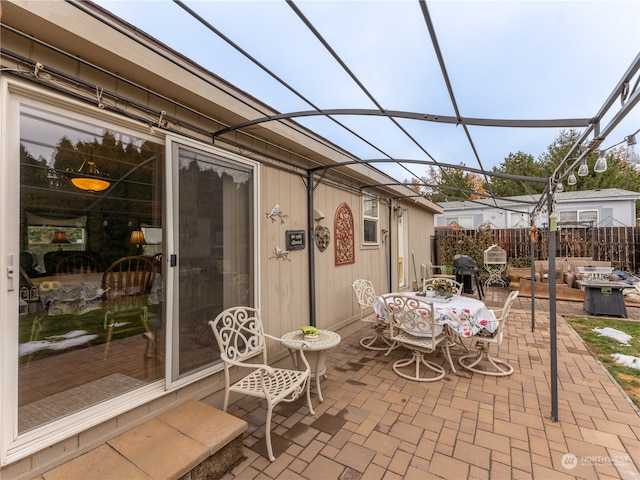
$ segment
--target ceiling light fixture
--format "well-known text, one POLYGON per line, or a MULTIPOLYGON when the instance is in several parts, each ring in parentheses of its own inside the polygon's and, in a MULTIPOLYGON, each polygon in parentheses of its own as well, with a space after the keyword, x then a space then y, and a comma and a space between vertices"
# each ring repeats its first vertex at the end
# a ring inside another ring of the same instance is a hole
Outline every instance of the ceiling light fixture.
POLYGON ((91 148, 90 156, 90 160, 83 159, 83 161, 77 172, 69 168, 67 170, 68 172, 72 172, 71 181, 74 186, 82 190, 90 192, 99 192, 105 190, 110 187, 110 182, 101 175, 97 165, 93 159, 93 148, 91 148))

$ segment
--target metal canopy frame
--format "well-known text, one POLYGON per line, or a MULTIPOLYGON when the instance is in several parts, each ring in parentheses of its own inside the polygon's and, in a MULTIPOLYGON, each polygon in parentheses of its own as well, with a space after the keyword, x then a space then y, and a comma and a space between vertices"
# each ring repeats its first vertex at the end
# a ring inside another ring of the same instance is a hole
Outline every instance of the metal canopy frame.
MULTIPOLYGON (((180 0, 173 1, 204 26, 225 41, 304 102, 310 106, 311 110, 268 115, 255 105, 246 105, 254 109, 260 117, 234 125, 224 125, 218 120, 155 92, 148 91, 152 95, 196 115, 224 126, 215 132, 207 132, 213 140, 236 130, 250 138, 251 134, 241 130, 250 126, 276 121, 296 131, 305 134, 293 120, 304 117, 323 116, 335 123, 380 153, 383 159, 360 159, 335 144, 313 139, 351 160, 328 165, 314 167, 307 169, 308 207, 308 219, 311 233, 313 233, 313 194, 315 173, 358 163, 370 166, 384 162, 397 164, 415 178, 415 174, 403 164, 430 165, 441 168, 453 168, 477 173, 487 179, 493 176, 519 181, 546 183, 545 191, 531 213, 531 221, 547 207, 548 222, 550 226, 553 212, 553 199, 558 184, 590 153, 597 149, 610 133, 636 106, 640 100, 638 72, 640 68, 640 52, 601 108, 592 118, 541 120, 496 119, 463 117, 460 113, 426 0, 417 0, 446 85, 455 115, 449 116, 427 113, 386 110, 382 106, 301 11, 292 0, 286 0, 287 4, 374 105, 377 109, 321 109, 265 66, 180 0), (580 127, 585 129, 550 178, 526 177, 487 171, 482 164, 467 126, 531 128, 547 128, 580 127), (397 119, 406 119, 453 124, 462 127, 479 167, 475 169, 461 165, 451 165, 440 162, 399 123, 397 119), (343 115, 374 116, 385 117, 415 144, 424 155, 425 159, 397 159, 335 118, 343 115), (602 128, 600 123, 619 99, 621 106, 607 125, 602 128)), ((172 61, 159 46, 142 35, 132 35, 129 30, 104 19, 112 15, 97 5, 74 0, 66 1, 86 14, 102 21, 132 39, 154 50, 168 60, 172 61)), ((556 298, 555 284, 550 282, 551 367, 552 419, 558 421, 557 389, 556 312, 555 306, 556 298)), ((315 322, 315 295, 313 263, 313 248, 309 248, 310 274, 310 318, 315 322)), ((129 84, 127 79, 77 57, 73 58, 129 84)), ((454 195, 444 194, 452 198, 470 201, 472 192, 457 188, 454 195)), ((551 234, 549 245, 550 270, 555 268, 555 239, 551 234)), ((201 73, 192 64, 181 67, 204 79, 201 73)), ((140 110, 157 116, 160 112, 141 105, 135 105, 140 110)), ((535 298, 532 294, 532 329, 535 328, 535 298)), ((231 86, 225 93, 242 102, 231 86)), ((491 191, 485 196, 499 208, 491 191)), ((43 44, 52 49, 56 48, 30 36, 32 41, 43 44)), ((35 63, 28 59, 20 58, 23 63, 35 63)), ((202 131, 197 125, 189 125, 196 131, 202 131)), ((22 34, 3 24, 3 28, 22 34)), ((39 78, 29 78, 33 81, 42 82, 39 78)), ((3 54, 18 56, 4 50, 3 54)), ((389 202, 389 217, 391 222, 391 206, 389 202)), ((231 144, 235 144, 233 140, 224 139, 231 144)), ((388 186, 406 184, 399 182, 388 186)), ((25 77, 25 73, 13 73, 25 77)), ((67 52, 58 52, 71 57, 67 52)), ((138 84, 134 87, 146 89, 138 84)), ((306 159, 317 165, 317 161, 306 159)), ((533 257, 530 265, 533 271, 533 257)))
MULTIPOLYGON (((544 120, 538 121, 474 119, 461 117, 432 20, 425 0, 418 0, 455 113, 455 117, 385 110, 295 4, 292 0, 286 1, 300 19, 373 103, 378 110, 348 109, 320 110, 298 92, 251 57, 247 56, 283 85, 309 104, 315 110, 279 114, 252 120, 223 129, 213 134, 213 138, 238 129, 271 121, 279 121, 310 116, 325 116, 357 136, 363 138, 334 118, 341 115, 368 115, 385 116, 411 140, 431 161, 424 161, 420 163, 444 167, 398 123, 399 118, 448 123, 462 126, 485 180, 490 174, 484 169, 467 126, 472 125, 506 127, 586 127, 583 133, 549 179, 543 180, 547 185, 531 215, 531 223, 547 204, 548 225, 552 226, 553 198, 558 184, 584 158, 598 147, 610 132, 634 107, 640 99, 638 81, 630 91, 630 83, 640 67, 640 53, 598 113, 591 119, 544 120), (606 127, 600 131, 600 123, 605 114, 610 110, 617 98, 621 99, 622 107, 606 127), (570 160, 577 152, 581 152, 576 160, 570 160), (593 139, 585 144, 593 132, 593 139)), ((558 421, 557 376, 557 357, 556 294, 555 283, 551 281, 549 294, 550 310, 551 388, 552 400, 551 416, 554 421, 558 421)), ((308 219, 311 239, 313 237, 313 171, 325 170, 333 166, 326 166, 308 170, 308 219)), ((550 234, 549 253, 550 271, 555 271, 555 237, 550 234)), ((226 39, 223 35, 179 0, 174 1, 213 31, 226 39)), ((315 288, 310 286, 311 320, 315 325, 315 288)), ((532 255, 531 263, 532 275, 532 329, 535 328, 535 304, 532 255)), ((314 255, 311 247, 309 256, 311 285, 314 278, 314 255)), ((372 160, 359 160, 352 163, 377 163, 372 160)), ((458 189, 463 198, 470 198, 462 190, 458 189)), ((388 158, 409 171, 401 162, 388 158)), ((539 181, 543 179, 527 179, 531 181, 539 181)), ((362 140, 373 146, 367 139, 362 140)))

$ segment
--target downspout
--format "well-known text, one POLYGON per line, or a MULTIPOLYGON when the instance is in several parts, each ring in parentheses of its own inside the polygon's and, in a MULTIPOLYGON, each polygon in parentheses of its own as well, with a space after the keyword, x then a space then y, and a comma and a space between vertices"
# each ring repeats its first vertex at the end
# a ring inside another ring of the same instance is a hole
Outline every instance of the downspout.
POLYGON ((388 279, 388 292, 393 292, 392 285, 392 277, 393 267, 392 244, 392 209, 392 202, 389 198, 388 205, 388 226, 389 230, 388 237, 388 256, 389 260, 388 279))
POLYGON ((309 237, 308 241, 309 283, 309 325, 316 326, 316 303, 315 280, 315 249, 314 214, 313 184, 314 178, 313 171, 308 170, 307 185, 308 207, 308 227, 309 237))

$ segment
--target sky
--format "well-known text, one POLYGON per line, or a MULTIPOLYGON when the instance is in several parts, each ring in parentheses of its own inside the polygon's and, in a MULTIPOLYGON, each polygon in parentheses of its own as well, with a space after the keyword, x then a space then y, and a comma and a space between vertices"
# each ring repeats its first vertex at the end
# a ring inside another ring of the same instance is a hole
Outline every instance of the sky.
MULTIPOLYGON (((100 1, 95 2, 282 113, 319 109, 377 109, 376 103, 385 109, 455 117, 455 111, 418 1, 300 0, 292 3, 347 66, 349 73, 333 57, 285 0, 204 0, 183 2, 273 74, 266 73, 174 2, 163 0, 100 1), (300 96, 280 84, 274 76, 289 84, 300 96)), ((460 116, 491 119, 549 119, 594 118, 640 52, 640 0, 567 1, 471 1, 441 0, 426 2, 460 116)), ((387 118, 368 116, 334 116, 366 141, 325 117, 300 117, 297 121, 363 160, 379 158, 428 160, 489 170, 502 164, 510 153, 524 152, 538 159, 562 130, 553 128, 540 129, 468 126, 468 135, 460 125, 397 118, 400 127, 387 118)), ((602 149, 618 143, 640 128, 640 104, 636 106, 602 143, 602 149)), ((410 172, 396 165, 375 165, 400 181, 428 173, 425 165, 406 165, 410 172)), ((621 108, 619 100, 601 122, 602 129, 621 108)))

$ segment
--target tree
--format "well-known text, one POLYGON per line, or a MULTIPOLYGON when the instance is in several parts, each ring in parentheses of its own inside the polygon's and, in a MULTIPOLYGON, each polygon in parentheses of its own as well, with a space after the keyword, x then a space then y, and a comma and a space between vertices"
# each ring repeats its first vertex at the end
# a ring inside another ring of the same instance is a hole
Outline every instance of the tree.
MULTIPOLYGON (((428 176, 420 178, 426 185, 425 192, 425 196, 435 203, 443 202, 450 199, 483 198, 485 193, 481 177, 472 173, 467 172, 463 169, 452 167, 435 167, 431 166, 429 170, 428 176)), ((461 162, 461 167, 466 166, 461 162)))
MULTIPOLYGON (((615 188, 633 191, 640 191, 640 171, 625 161, 625 150, 621 147, 607 151, 606 156, 608 167, 606 171, 601 173, 593 172, 598 156, 598 152, 591 152, 585 159, 589 171, 588 175, 580 177, 575 170, 577 185, 568 185, 565 178, 563 185, 565 191, 590 190, 596 189, 615 188)), ((550 177, 579 138, 579 133, 573 129, 566 131, 561 131, 536 162, 531 155, 520 152, 516 154, 510 154, 499 167, 494 167, 492 171, 521 176, 535 176, 545 178, 550 177)), ((543 192, 546 186, 542 183, 523 182, 493 177, 490 186, 490 191, 498 197, 515 196, 525 194, 538 194, 543 192)), ((577 153, 574 159, 567 160, 570 166, 578 157, 577 153)), ((565 177, 566 172, 559 172, 565 177)))
MULTIPOLYGON (((493 167, 492 171, 519 176, 542 177, 548 177, 540 164, 536 163, 533 156, 520 151, 515 154, 511 153, 499 167, 493 167)), ((523 182, 507 179, 500 177, 491 177, 490 185, 484 187, 497 197, 504 197, 521 195, 526 194, 538 194, 544 192, 545 184, 533 182, 523 182)))

